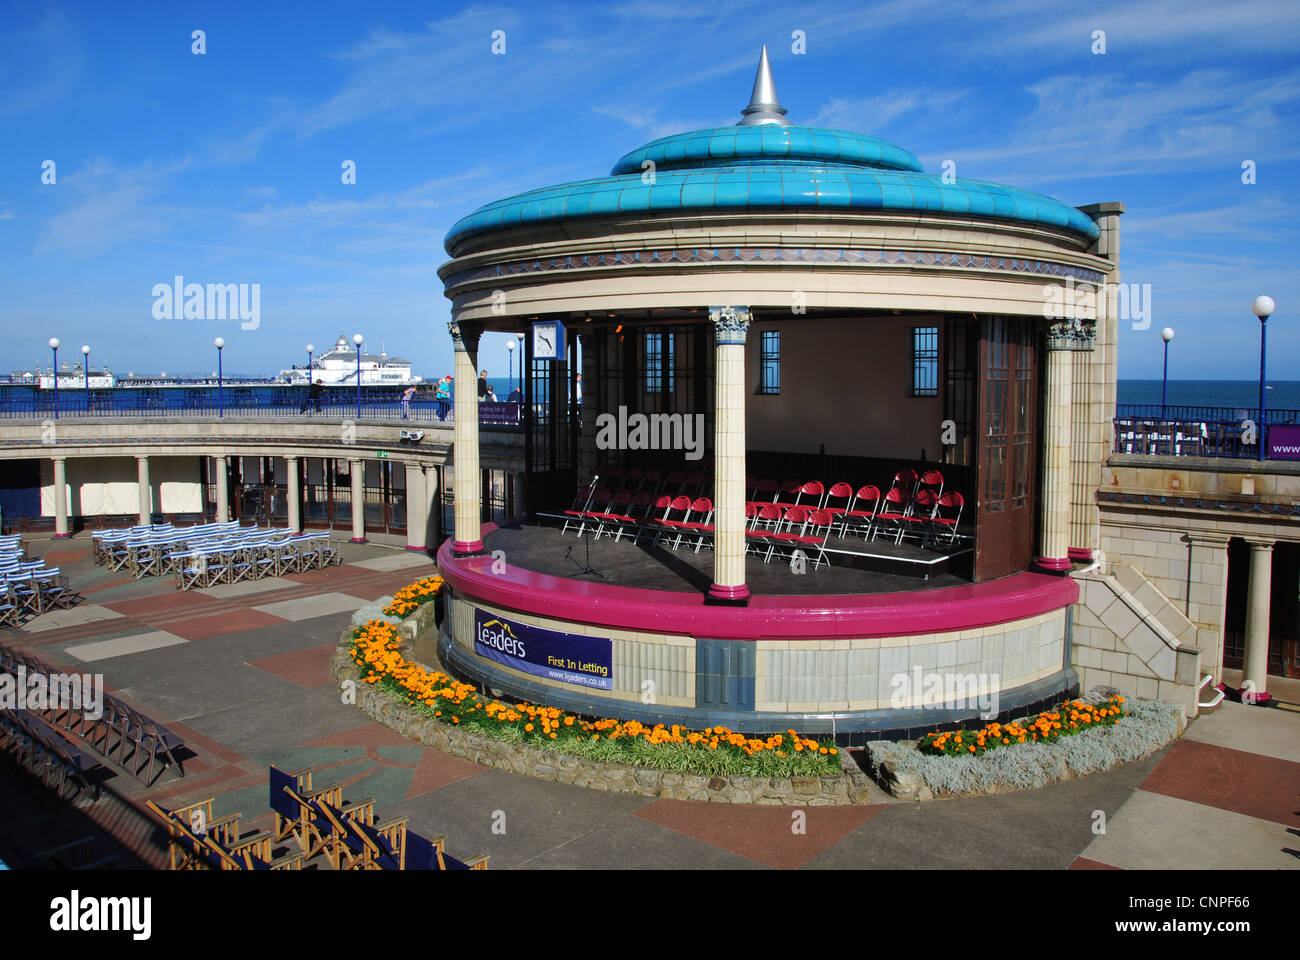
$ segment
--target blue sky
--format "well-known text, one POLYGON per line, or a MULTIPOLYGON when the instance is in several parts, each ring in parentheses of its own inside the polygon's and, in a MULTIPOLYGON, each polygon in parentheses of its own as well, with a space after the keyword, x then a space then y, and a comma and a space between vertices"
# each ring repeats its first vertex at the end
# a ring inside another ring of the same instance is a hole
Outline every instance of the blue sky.
MULTIPOLYGON (((1015 184, 1076 204, 1123 200, 1122 279, 1151 286, 1152 328, 1121 331, 1121 377, 1159 377, 1161 326, 1174 326, 1172 377, 1253 379, 1258 373, 1258 325, 1248 309, 1253 296, 1268 292, 1279 304, 1269 330, 1270 379, 1300 379, 1300 199, 1300 3, 1145 0, 1115 4, 1001 2, 755 3, 653 1, 600 4, 190 3, 3 3, 0 54, 0 370, 49 362, 48 337, 61 337, 69 360, 83 342, 118 372, 200 372, 215 367, 213 336, 226 337, 226 370, 265 374, 305 360, 304 344, 324 346, 342 330, 415 361, 417 372, 436 376, 451 369, 447 303, 436 275, 449 225, 483 203, 522 190, 606 173, 620 155, 660 135, 735 122, 748 97, 759 47, 767 43, 780 98, 796 123, 850 129, 886 138, 916 153, 932 173, 952 159, 958 175, 1015 184), (261 327, 242 331, 238 321, 154 319, 152 287, 179 274, 189 282, 261 284, 261 327), (491 54, 492 31, 506 31, 506 55, 491 54), (345 160, 356 162, 356 184, 340 182, 345 160), (1106 53, 1093 54, 1093 30, 1105 30, 1106 53), (1257 183, 1242 184, 1242 163, 1254 161, 1257 183), (806 54, 791 52, 794 30, 806 35, 806 54), (191 52, 197 29, 205 30, 206 54, 191 52), (41 183, 46 160, 55 161, 55 184, 41 183)), ((506 374, 504 337, 488 336, 480 359, 497 376, 506 374)))

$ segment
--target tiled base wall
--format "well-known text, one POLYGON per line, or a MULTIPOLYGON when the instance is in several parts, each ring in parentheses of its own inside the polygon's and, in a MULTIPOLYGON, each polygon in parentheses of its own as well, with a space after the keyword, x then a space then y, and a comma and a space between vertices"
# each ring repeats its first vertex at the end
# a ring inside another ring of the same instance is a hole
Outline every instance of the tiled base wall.
POLYGON ((891 735, 906 736, 974 720, 986 709, 1005 719, 1049 705, 1079 686, 1068 654, 1067 609, 978 629, 915 636, 807 641, 730 641, 614 630, 518 613, 453 594, 438 646, 438 656, 448 669, 503 695, 542 702, 575 712, 702 728, 719 724, 748 733, 771 733, 794 726, 807 735, 832 735, 847 745, 891 735), (613 691, 604 691, 542 678, 481 657, 474 650, 474 607, 536 627, 612 639, 613 691), (946 702, 954 689, 960 695, 959 703, 946 702))

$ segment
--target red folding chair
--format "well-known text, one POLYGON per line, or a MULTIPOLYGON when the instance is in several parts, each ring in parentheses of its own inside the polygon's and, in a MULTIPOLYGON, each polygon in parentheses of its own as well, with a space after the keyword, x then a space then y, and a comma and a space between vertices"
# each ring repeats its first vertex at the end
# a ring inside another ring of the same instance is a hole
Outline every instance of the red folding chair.
POLYGON ((873 533, 882 499, 879 488, 873 485, 864 485, 855 492, 846 511, 841 515, 841 536, 847 536, 849 526, 862 529, 864 540, 873 533))
POLYGON ((897 472, 894 477, 891 489, 899 489, 906 493, 909 500, 915 495, 919 478, 917 473, 914 469, 906 468, 897 472))
POLYGON ((784 547, 789 549, 791 555, 802 544, 811 511, 807 507, 792 505, 786 508, 780 524, 771 539, 771 549, 769 553, 769 559, 778 547, 784 547))
POLYGON ((651 546, 656 546, 661 538, 665 535, 677 534, 673 546, 674 551, 681 540, 681 527, 689 518, 693 501, 690 497, 683 495, 672 499, 663 516, 654 521, 657 531, 651 546))
POLYGON ((917 489, 918 494, 923 489, 931 489, 937 498, 943 494, 944 480, 942 473, 936 469, 928 469, 919 478, 917 489))
POLYGON ((778 495, 774 502, 781 504, 792 505, 798 505, 798 501, 803 484, 798 481, 792 480, 786 480, 780 484, 778 495))
POLYGON ((822 506, 838 521, 847 511, 853 495, 853 489, 848 482, 838 482, 833 484, 825 496, 822 506))
POLYGON ((598 526, 601 522, 603 516, 612 505, 614 495, 608 487, 601 487, 595 491, 587 508, 582 511, 580 525, 576 536, 581 537, 589 525, 598 526))
POLYGON ((884 497, 882 509, 877 513, 870 538, 873 542, 883 528, 891 530, 895 533, 895 543, 900 543, 903 526, 909 513, 911 498, 910 494, 900 487, 895 486, 884 497))
POLYGON ((795 504, 809 506, 814 509, 821 509, 825 502, 825 487, 820 481, 809 481, 801 486, 795 504), (810 497, 812 502, 808 504, 803 504, 804 496, 810 497))
POLYGON ((933 517, 938 498, 932 489, 921 488, 911 502, 907 511, 900 524, 897 541, 901 542, 904 538, 915 534, 922 544, 928 539, 931 521, 933 517))
POLYGON ((776 480, 771 478, 761 478, 756 483, 751 501, 759 506, 776 502, 779 487, 776 480))
POLYGON ((571 524, 577 525, 581 520, 586 509, 593 492, 589 483, 579 483, 572 506, 564 511, 566 518, 562 531, 562 535, 566 532, 571 524))
POLYGON ((632 491, 625 489, 617 491, 610 504, 603 510, 594 515, 599 524, 592 539, 598 539, 605 530, 606 524, 610 526, 612 537, 614 529, 621 529, 622 525, 631 522, 631 517, 629 513, 633 497, 632 491))
POLYGON ((936 502, 934 513, 930 522, 930 530, 937 538, 946 535, 950 545, 955 541, 958 525, 964 505, 964 500, 960 493, 954 491, 950 491, 941 495, 936 502))
POLYGON ((747 532, 747 550, 752 548, 756 554, 770 555, 771 539, 781 518, 781 509, 774 504, 749 504, 746 509, 747 517, 753 516, 747 532))
POLYGON ((682 524, 681 529, 683 535, 689 533, 695 536, 695 552, 698 553, 702 545, 707 541, 711 547, 714 532, 713 517, 714 507, 710 499, 706 497, 699 497, 691 505, 691 518, 682 524))

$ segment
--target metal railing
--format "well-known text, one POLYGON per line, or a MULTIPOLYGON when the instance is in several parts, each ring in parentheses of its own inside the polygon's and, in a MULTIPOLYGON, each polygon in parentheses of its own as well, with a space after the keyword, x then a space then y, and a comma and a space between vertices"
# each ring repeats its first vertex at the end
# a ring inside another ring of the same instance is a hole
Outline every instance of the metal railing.
MULTIPOLYGON (((18 388, 0 389, 0 420, 38 420, 72 418, 203 419, 233 417, 304 419, 319 417, 330 419, 407 421, 431 424, 454 420, 454 402, 420 394, 404 406, 400 393, 389 388, 363 388, 359 404, 355 389, 327 389, 318 399, 309 398, 307 387, 227 387, 220 391, 210 387, 170 387, 166 388, 121 388, 98 390, 60 390, 56 401, 53 391, 18 388)), ((479 403, 479 421, 484 424, 518 425, 522 404, 515 402, 479 403)))
POLYGON ((1260 459, 1261 449, 1266 452, 1265 459, 1300 460, 1300 450, 1293 446, 1293 434, 1300 437, 1300 410, 1268 410, 1267 424, 1258 424, 1258 409, 1210 407, 1161 407, 1157 405, 1120 405, 1114 421, 1114 453, 1172 457, 1185 456, 1243 459, 1260 459))

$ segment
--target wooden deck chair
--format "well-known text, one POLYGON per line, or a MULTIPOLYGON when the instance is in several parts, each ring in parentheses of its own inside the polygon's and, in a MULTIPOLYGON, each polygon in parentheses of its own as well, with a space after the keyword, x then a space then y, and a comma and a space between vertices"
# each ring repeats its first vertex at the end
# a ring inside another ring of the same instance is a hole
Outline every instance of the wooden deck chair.
POLYGON ((347 841, 349 846, 360 855, 360 861, 357 865, 357 869, 373 869, 402 870, 406 868, 407 831, 408 817, 400 817, 381 824, 368 825, 354 818, 342 818, 342 822, 352 831, 352 839, 347 841))
POLYGON ((342 819, 354 817, 368 823, 373 823, 373 798, 341 810, 316 798, 307 800, 290 787, 284 786, 284 792, 300 807, 292 833, 302 851, 305 861, 323 853, 334 869, 353 869, 360 861, 360 855, 350 848, 347 841, 351 834, 342 819))
POLYGON ((280 770, 272 764, 269 769, 268 791, 269 795, 269 806, 274 814, 274 827, 273 838, 277 844, 293 836, 302 812, 300 804, 289 797, 285 790, 286 786, 303 799, 323 799, 338 808, 343 808, 342 785, 336 783, 317 789, 313 787, 313 770, 309 769, 293 774, 280 770))

